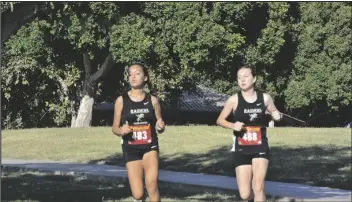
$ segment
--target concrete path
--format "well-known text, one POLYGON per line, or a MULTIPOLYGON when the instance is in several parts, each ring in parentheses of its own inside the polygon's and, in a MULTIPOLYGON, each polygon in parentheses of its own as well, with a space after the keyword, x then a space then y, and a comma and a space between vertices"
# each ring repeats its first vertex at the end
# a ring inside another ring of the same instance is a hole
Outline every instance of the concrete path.
MULTIPOLYGON (((2 165, 6 167, 13 167, 25 169, 33 169, 48 172, 54 172, 91 175, 95 176, 99 176, 123 178, 127 178, 125 167, 122 167, 110 165, 86 164, 68 162, 56 161, 32 160, 20 160, 2 159, 2 165)), ((292 183, 285 183, 269 181, 266 181, 265 187, 266 194, 273 196, 281 196, 280 201, 289 201, 294 198, 297 201, 351 201, 351 191, 324 187, 318 187, 292 183)), ((159 177, 160 181, 170 182, 183 184, 196 185, 210 187, 214 187, 232 190, 238 190, 236 178, 227 176, 200 174, 160 170, 159 177)))

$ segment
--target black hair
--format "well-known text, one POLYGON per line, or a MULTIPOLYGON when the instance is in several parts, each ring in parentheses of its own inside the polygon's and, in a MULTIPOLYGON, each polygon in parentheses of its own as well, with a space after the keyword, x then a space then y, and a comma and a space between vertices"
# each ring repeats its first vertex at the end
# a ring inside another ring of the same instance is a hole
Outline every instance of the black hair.
POLYGON ((254 70, 251 66, 247 65, 244 65, 240 67, 237 71, 237 72, 242 69, 250 69, 251 71, 252 76, 255 77, 256 75, 255 71, 254 70))

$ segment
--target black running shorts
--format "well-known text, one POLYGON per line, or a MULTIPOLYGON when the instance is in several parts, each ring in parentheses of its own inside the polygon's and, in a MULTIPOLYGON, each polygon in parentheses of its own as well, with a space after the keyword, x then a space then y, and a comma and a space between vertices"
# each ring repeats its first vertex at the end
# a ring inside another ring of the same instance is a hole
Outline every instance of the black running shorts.
POLYGON ((155 151, 159 152, 159 148, 158 146, 154 146, 150 148, 142 148, 144 149, 130 147, 126 146, 122 146, 124 161, 125 159, 125 163, 127 163, 131 161, 140 160, 142 160, 144 155, 145 154, 151 151, 155 151))
POLYGON ((264 158, 268 160, 269 160, 270 154, 267 152, 260 153, 249 155, 244 154, 241 152, 232 152, 232 156, 233 162, 235 169, 237 166, 246 165, 252 165, 252 159, 255 158, 264 158))

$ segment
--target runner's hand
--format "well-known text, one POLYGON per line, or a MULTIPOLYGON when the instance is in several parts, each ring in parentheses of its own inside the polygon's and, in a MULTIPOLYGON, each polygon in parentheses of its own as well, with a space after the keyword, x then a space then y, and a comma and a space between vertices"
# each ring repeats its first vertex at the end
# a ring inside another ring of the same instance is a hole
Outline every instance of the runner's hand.
POLYGON ((126 135, 132 132, 132 131, 128 123, 128 121, 126 121, 126 122, 121 128, 122 134, 125 135, 126 135))
POLYGON ((159 132, 160 131, 164 130, 165 126, 165 123, 162 119, 161 117, 156 123, 156 128, 159 132))
POLYGON ((236 131, 241 131, 244 124, 243 122, 238 122, 238 121, 232 124, 232 129, 236 131))
POLYGON ((276 111, 271 112, 271 115, 272 117, 275 121, 279 121, 282 117, 282 113, 280 113, 280 112, 276 110, 276 111))

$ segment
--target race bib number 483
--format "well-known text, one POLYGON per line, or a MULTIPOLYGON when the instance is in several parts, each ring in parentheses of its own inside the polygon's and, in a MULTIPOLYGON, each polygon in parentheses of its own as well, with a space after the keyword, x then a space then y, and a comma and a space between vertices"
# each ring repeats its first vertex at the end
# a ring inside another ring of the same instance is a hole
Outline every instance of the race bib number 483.
POLYGON ((131 145, 133 145, 147 144, 151 143, 151 130, 150 125, 140 125, 136 126, 131 126, 132 132, 133 130, 132 139, 134 140, 127 142, 131 145))
POLYGON ((262 144, 262 140, 261 129, 260 127, 251 126, 247 126, 246 128, 245 126, 245 132, 242 137, 238 137, 238 141, 239 145, 260 145, 262 144))

